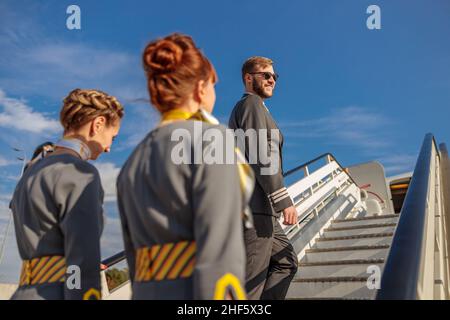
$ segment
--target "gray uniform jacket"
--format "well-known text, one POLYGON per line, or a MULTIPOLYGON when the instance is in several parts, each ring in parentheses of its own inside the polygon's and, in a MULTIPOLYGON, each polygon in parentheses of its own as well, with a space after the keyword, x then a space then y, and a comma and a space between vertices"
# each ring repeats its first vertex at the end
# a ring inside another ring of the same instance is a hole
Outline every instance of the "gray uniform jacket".
POLYGON ((200 136, 208 129, 216 129, 225 137, 225 127, 198 121, 189 120, 175 122, 153 129, 136 148, 123 167, 117 181, 118 201, 122 225, 125 248, 132 284, 132 299, 223 299, 227 292, 238 298, 244 296, 245 260, 242 213, 247 204, 243 197, 239 186, 240 180, 236 164, 219 164, 193 163, 194 153, 199 151, 194 146, 202 146, 204 151, 208 145, 200 136), (178 147, 183 144, 190 160, 178 164, 172 157, 182 153, 178 147), (175 137, 177 132, 192 138, 193 140, 175 137), (195 133, 194 124, 202 126, 202 131, 195 133))
POLYGON ((65 262, 66 278, 68 285, 63 281, 49 282, 59 272, 64 272, 56 265, 63 262, 50 260, 43 264, 38 264, 29 271, 35 276, 30 279, 36 282, 32 286, 30 280, 26 285, 20 286, 13 296, 12 299, 86 299, 99 298, 100 292, 100 238, 103 227, 103 191, 97 169, 89 163, 69 154, 61 154, 49 156, 37 162, 27 169, 17 185, 10 205, 13 213, 17 243, 22 260, 32 260, 38 258, 53 256, 64 256, 65 262))
MULTIPOLYGON (((250 208, 253 213, 271 215, 279 217, 282 210, 292 205, 292 201, 284 184, 282 164, 282 155, 283 137, 280 130, 259 96, 246 93, 233 109, 229 121, 229 127, 233 129, 242 129, 245 131, 249 129, 254 129, 257 131, 261 129, 267 129, 267 141, 271 142, 271 134, 270 130, 273 129, 278 133, 278 141, 274 141, 272 148, 278 148, 271 154, 277 157, 277 163, 271 165, 275 166, 280 165, 274 174, 262 174, 261 169, 270 166, 270 164, 263 163, 259 157, 255 163, 252 163, 249 153, 250 148, 247 138, 245 142, 245 156, 253 169, 257 181, 250 203, 250 208)), ((268 147, 272 144, 268 143, 268 147)))

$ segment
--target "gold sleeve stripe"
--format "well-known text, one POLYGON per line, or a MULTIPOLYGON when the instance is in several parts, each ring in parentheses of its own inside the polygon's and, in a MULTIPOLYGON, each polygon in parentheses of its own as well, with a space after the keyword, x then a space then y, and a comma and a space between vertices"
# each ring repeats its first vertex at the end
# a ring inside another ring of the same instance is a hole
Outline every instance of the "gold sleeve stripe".
MULTIPOLYGON (((39 282, 42 283, 44 283, 59 271, 64 270, 65 270, 65 263, 64 259, 61 259, 55 263, 42 278, 39 282)), ((48 281, 51 282, 53 281, 48 281)))
POLYGON ((135 281, 160 281, 168 279, 171 280, 181 277, 187 277, 192 274, 195 260, 196 245, 194 241, 181 241, 176 243, 168 243, 160 245, 155 245, 151 247, 144 247, 136 250, 136 268, 135 281))
POLYGON ((194 255, 196 250, 196 246, 195 242, 191 242, 188 247, 182 254, 179 258, 174 265, 172 269, 168 274, 167 278, 170 279, 175 279, 180 275, 182 268, 186 266, 194 255))
POLYGON ((140 272, 139 272, 142 261, 142 258, 143 250, 138 250, 136 251, 135 260, 135 277, 138 278, 140 277, 140 272))
POLYGON ((156 274, 159 270, 165 259, 174 245, 173 243, 171 243, 163 245, 158 255, 155 260, 150 262, 153 275, 154 274, 156 274))
POLYGON ((174 262, 179 256, 189 243, 187 241, 183 241, 176 244, 170 254, 164 262, 159 271, 155 276, 155 280, 159 281, 160 280, 164 279, 167 274, 174 263, 174 262))
POLYGON ((37 264, 35 268, 34 267, 31 276, 32 277, 34 278, 38 272, 42 269, 42 267, 46 264, 50 257, 46 256, 41 259, 40 260, 37 264))
POLYGON ((36 259, 31 260, 31 268, 34 268, 36 265, 40 260, 39 258, 34 258, 36 259))
POLYGON ((163 246, 164 245, 155 245, 150 248, 150 254, 149 259, 147 259, 144 266, 144 270, 145 274, 143 280, 143 281, 147 281, 151 280, 154 275, 156 271, 154 270, 155 266, 154 267, 153 261, 155 261, 163 246))
POLYGON ((189 262, 186 266, 185 269, 181 272, 180 277, 181 278, 186 278, 191 276, 194 270, 195 263, 196 261, 195 256, 192 256, 189 262))
POLYGON ((59 281, 61 282, 65 281, 65 279, 66 267, 62 268, 58 271, 50 278, 49 282, 52 283, 59 281))
POLYGON ((19 284, 21 284, 25 283, 27 276, 27 270, 28 272, 26 265, 26 263, 22 263, 21 271, 20 276, 19 284))
POLYGON ((65 273, 66 271, 65 260, 63 256, 44 256, 46 257, 35 258, 28 260, 24 260, 22 264, 21 272, 19 280, 19 286, 37 285, 47 283, 53 283, 59 281, 61 282, 65 280, 65 273))
POLYGON ((149 258, 149 249, 145 247, 146 248, 142 248, 140 257, 139 272, 139 280, 143 280, 144 276, 145 278, 146 265, 148 264, 149 258))
POLYGON ((142 267, 144 251, 147 248, 143 248, 136 251, 136 255, 135 272, 135 277, 138 279, 140 279, 141 275, 141 271, 140 270, 142 267))
POLYGON ((52 256, 48 261, 42 268, 36 276, 32 281, 31 284, 33 285, 40 281, 41 279, 52 266, 58 262, 58 258, 60 258, 56 256, 52 256))

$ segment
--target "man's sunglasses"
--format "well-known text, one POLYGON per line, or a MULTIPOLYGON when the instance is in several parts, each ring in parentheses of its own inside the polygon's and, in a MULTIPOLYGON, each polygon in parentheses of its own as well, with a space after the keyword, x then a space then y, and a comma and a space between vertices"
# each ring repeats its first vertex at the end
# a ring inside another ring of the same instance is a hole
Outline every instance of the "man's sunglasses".
POLYGON ((269 72, 252 72, 249 74, 261 74, 263 75, 265 80, 269 80, 272 77, 275 82, 278 80, 279 76, 278 74, 269 72))

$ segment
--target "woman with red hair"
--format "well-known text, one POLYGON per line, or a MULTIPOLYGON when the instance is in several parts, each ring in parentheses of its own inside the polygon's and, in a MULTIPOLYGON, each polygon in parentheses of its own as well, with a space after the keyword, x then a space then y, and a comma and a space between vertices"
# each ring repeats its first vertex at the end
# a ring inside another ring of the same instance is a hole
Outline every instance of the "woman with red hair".
POLYGON ((208 164, 192 160, 196 149, 205 150, 209 144, 202 139, 203 133, 213 128, 224 136, 229 135, 211 114, 215 101, 215 84, 217 76, 213 66, 197 47, 188 35, 173 34, 148 44, 143 54, 143 60, 151 101, 162 116, 158 126, 150 132, 136 148, 123 167, 117 181, 118 199, 126 253, 129 266, 133 299, 246 299, 246 294, 242 286, 245 275, 245 251, 243 239, 243 215, 246 211, 254 182, 251 170, 245 163, 231 164, 208 164), (179 145, 180 132, 187 143, 187 155, 180 156, 190 161, 177 161, 179 145), (201 129, 200 135, 195 133, 194 127, 201 129))

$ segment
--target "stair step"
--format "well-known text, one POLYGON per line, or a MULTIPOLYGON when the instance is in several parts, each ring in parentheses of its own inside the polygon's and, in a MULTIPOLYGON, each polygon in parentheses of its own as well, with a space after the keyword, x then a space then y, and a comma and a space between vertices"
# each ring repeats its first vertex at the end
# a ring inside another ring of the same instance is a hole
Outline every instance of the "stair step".
POLYGON ((346 283, 349 282, 363 282, 365 285, 369 276, 346 276, 344 277, 325 277, 305 278, 300 278, 292 280, 292 282, 299 283, 322 282, 326 283, 335 282, 337 283, 342 282, 346 283))
POLYGON ((347 236, 360 235, 364 235, 376 233, 392 233, 394 232, 396 227, 395 226, 370 227, 372 228, 363 228, 357 227, 359 228, 345 229, 339 229, 329 228, 325 230, 324 229, 323 237, 328 238, 333 238, 347 236))
POLYGON ((312 249, 308 249, 304 252, 306 253, 312 253, 329 252, 357 250, 369 250, 388 249, 390 245, 375 245, 373 246, 367 245, 363 246, 358 246, 346 247, 326 248, 320 249, 316 248, 312 249))
POLYGON ((322 237, 316 240, 317 241, 335 241, 344 240, 355 239, 374 238, 387 237, 391 237, 393 236, 393 232, 388 232, 384 233, 373 233, 356 235, 352 235, 335 237, 322 237))
POLYGON ((392 236, 387 236, 388 232, 387 234, 365 235, 350 236, 346 237, 326 238, 318 238, 313 248, 323 249, 328 248, 348 247, 357 246, 362 246, 385 245, 390 245, 392 241, 392 236))
POLYGON ((347 298, 339 297, 316 297, 312 298, 308 297, 300 297, 298 298, 286 297, 285 300, 344 300, 342 301, 349 300, 373 300, 373 297, 357 297, 353 298, 351 297, 347 298))
POLYGON ((334 220, 331 225, 332 228, 357 227, 358 226, 364 227, 362 226, 368 226, 372 225, 376 223, 391 224, 397 224, 398 222, 398 217, 397 215, 393 216, 389 215, 389 216, 384 215, 386 216, 380 216, 376 217, 376 220, 374 217, 360 218, 352 218, 340 220, 334 220))
POLYGON ((340 260, 334 260, 318 262, 303 262, 299 263, 299 267, 303 267, 322 266, 343 265, 364 264, 380 264, 384 263, 385 259, 383 258, 377 258, 373 259, 362 259, 340 260))
POLYGON ((348 226, 340 227, 340 225, 339 223, 335 225, 326 229, 323 230, 326 231, 338 231, 351 230, 360 229, 373 228, 390 227, 394 227, 398 224, 394 223, 381 223, 362 225, 348 226))
POLYGON ((386 258, 389 251, 389 246, 381 246, 380 245, 381 249, 376 249, 372 248, 368 249, 352 250, 326 251, 325 252, 317 251, 307 252, 305 256, 301 262, 318 262, 329 261, 350 260, 373 259, 379 259, 386 258))
POLYGON ((369 299, 373 299, 376 293, 376 289, 369 289, 367 286, 367 277, 335 277, 333 278, 322 279, 318 278, 309 280, 300 280, 292 281, 286 297, 288 299, 369 299))
POLYGON ((368 273, 368 268, 372 266, 378 266, 382 271, 384 264, 384 259, 364 259, 360 260, 347 260, 333 261, 310 263, 301 263, 294 279, 300 279, 339 277, 364 277, 372 274, 371 270, 368 273))
POLYGON ((353 221, 371 220, 375 220, 391 218, 397 218, 400 216, 396 214, 385 214, 387 215, 383 215, 364 217, 357 218, 339 219, 335 219, 334 222, 338 222, 353 221))

